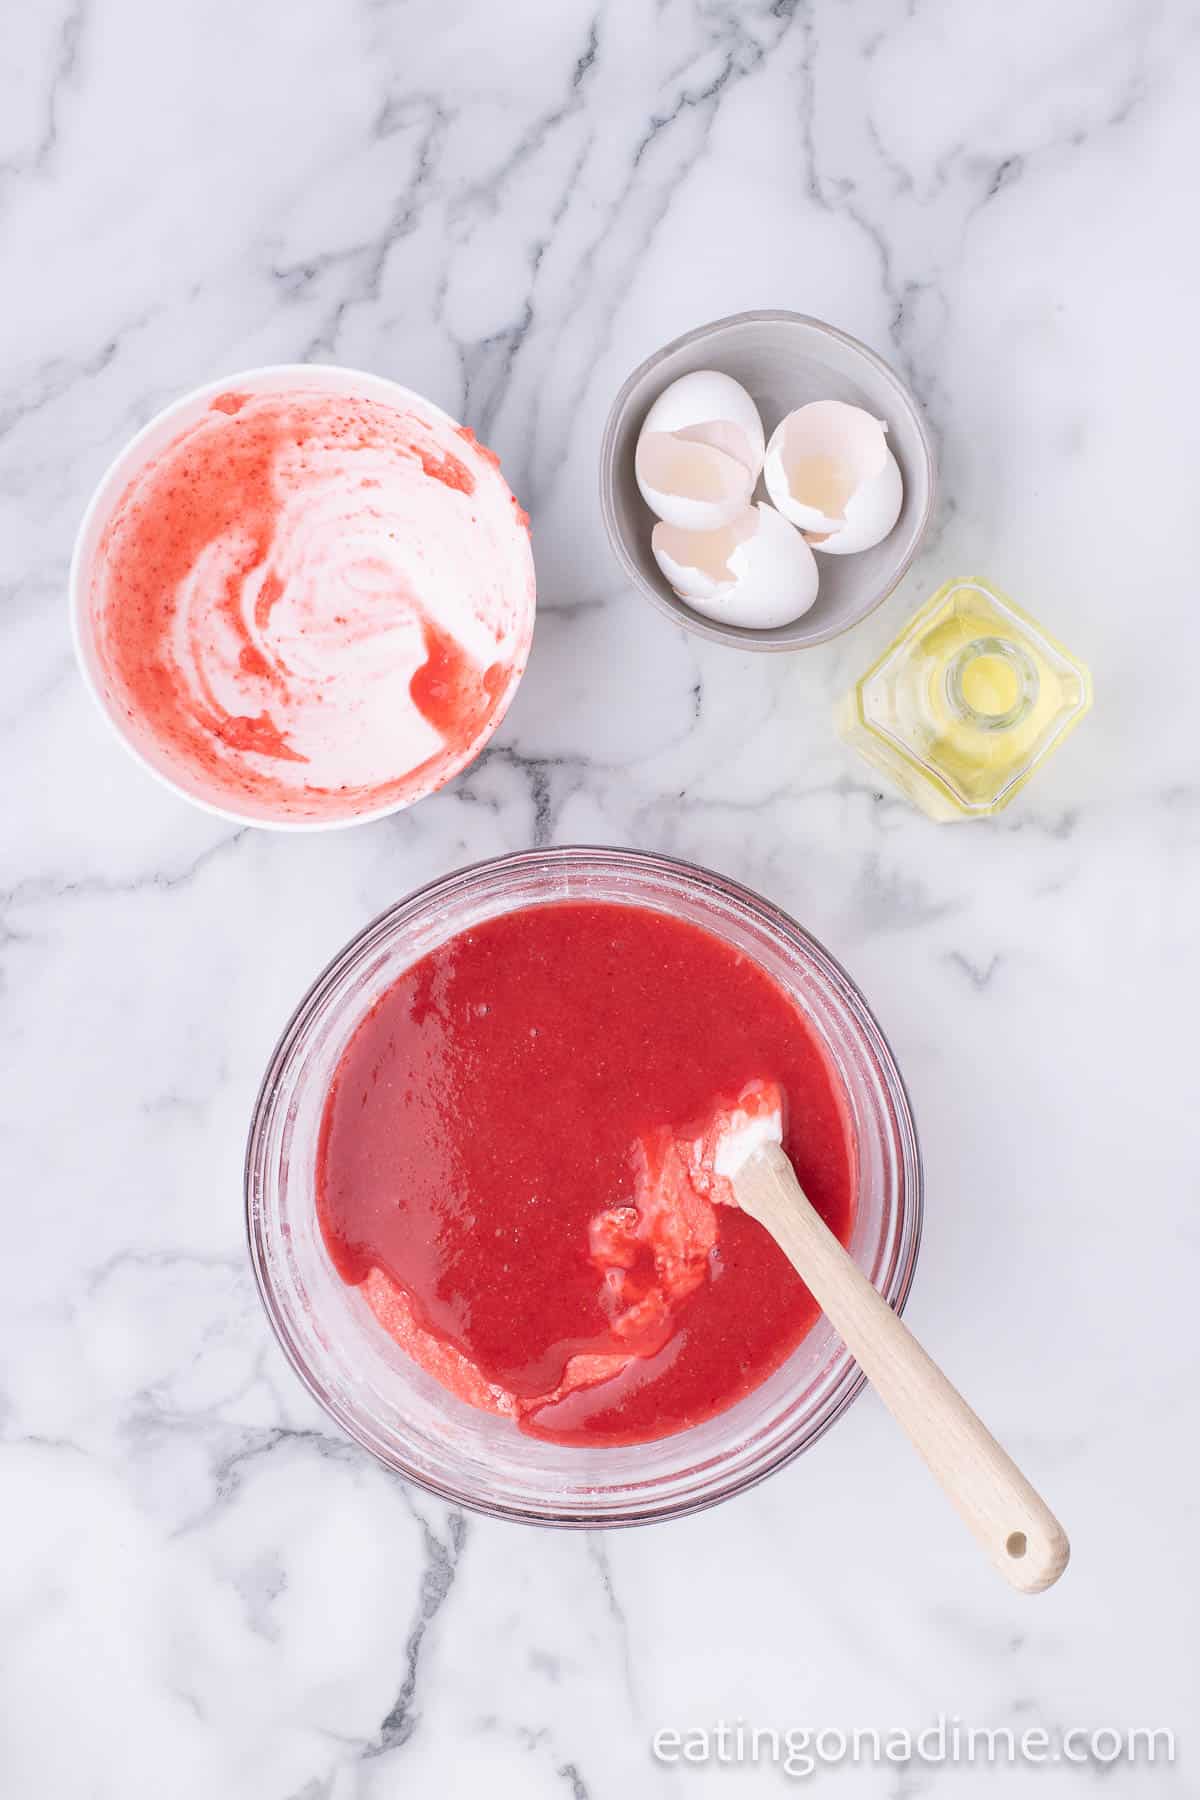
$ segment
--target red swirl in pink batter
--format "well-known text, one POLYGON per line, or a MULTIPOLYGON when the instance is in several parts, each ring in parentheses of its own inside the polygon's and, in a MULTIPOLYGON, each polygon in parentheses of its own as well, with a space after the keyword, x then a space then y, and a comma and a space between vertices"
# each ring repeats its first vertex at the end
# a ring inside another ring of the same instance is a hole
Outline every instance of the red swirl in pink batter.
POLYGON ((134 476, 103 530, 92 574, 91 597, 104 684, 148 759, 198 794, 252 816, 313 820, 345 817, 418 798, 469 762, 501 717, 527 658, 534 608, 533 571, 525 520, 492 455, 448 420, 313 388, 276 393, 224 393, 134 476))

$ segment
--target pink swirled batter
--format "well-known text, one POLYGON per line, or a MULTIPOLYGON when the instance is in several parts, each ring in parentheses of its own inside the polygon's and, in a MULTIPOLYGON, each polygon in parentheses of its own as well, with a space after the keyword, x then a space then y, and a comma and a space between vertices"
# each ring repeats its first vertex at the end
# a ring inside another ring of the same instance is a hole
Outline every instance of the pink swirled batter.
POLYGON ((314 388, 220 396, 133 478, 113 509, 95 557, 90 596, 103 681, 151 760, 202 797, 249 815, 311 822, 349 817, 419 798, 465 766, 498 722, 525 666, 534 619, 534 576, 526 521, 490 452, 444 417, 314 388))

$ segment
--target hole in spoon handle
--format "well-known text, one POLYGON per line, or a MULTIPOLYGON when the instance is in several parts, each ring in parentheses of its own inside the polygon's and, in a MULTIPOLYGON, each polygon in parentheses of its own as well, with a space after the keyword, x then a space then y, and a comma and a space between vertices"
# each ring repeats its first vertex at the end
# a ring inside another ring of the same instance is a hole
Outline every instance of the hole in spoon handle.
POLYGON ((996 1519, 996 1531, 990 1544, 992 1560, 1010 1584, 1019 1591, 1033 1594, 1042 1592, 1058 1580, 1066 1568, 1070 1553, 1069 1541, 1059 1522, 1039 1498, 1033 1494, 1029 1504, 1015 1507, 1004 1524, 996 1519), (1014 1523, 1014 1512, 1017 1519, 1024 1519, 1021 1524, 1014 1523))

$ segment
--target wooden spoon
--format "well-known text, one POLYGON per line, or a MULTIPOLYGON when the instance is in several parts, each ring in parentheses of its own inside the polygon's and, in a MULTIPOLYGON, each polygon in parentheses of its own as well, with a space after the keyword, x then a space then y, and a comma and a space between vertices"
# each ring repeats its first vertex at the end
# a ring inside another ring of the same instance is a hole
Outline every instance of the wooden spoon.
POLYGON ((1069 1560, 1069 1542, 1062 1527, 1033 1487, 843 1248, 804 1194, 787 1155, 776 1143, 755 1147, 729 1175, 740 1208, 763 1225, 783 1250, 854 1357, 990 1559, 1014 1588, 1030 1594, 1045 1590, 1060 1578, 1069 1560))

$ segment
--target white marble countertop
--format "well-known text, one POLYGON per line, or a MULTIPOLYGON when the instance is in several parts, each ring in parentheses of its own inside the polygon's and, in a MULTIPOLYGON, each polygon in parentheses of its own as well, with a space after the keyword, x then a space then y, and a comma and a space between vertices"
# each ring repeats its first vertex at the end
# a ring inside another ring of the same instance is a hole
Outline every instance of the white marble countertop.
MULTIPOLYGON (((971 1726, 1173 1728, 1176 1763, 1119 1771, 1104 1792, 1194 1794, 1198 1761, 1196 1005, 1200 798, 1195 729, 1197 436, 1195 168, 1200 42, 1187 0, 955 7, 932 0, 804 1, 571 0, 141 4, 139 0, 46 0, 11 10, 0 93, 0 551, 3 822, 0 1378, 0 1793, 27 1800, 349 1800, 482 1793, 533 1800, 752 1794, 789 1784, 769 1767, 656 1763, 653 1733, 716 1726, 918 1729, 945 1713, 971 1726), (812 1453, 743 1499, 681 1524, 609 1535, 560 1535, 461 1517, 374 1468, 308 1404, 268 1334, 245 1262, 240 1183, 244 1130, 261 1068, 287 1013, 321 963, 376 910, 446 868, 523 845, 583 840, 653 846, 719 867, 789 908, 848 964, 880 1014, 913 1089, 928 1171, 926 1235, 909 1317, 1062 1512, 1075 1546, 1065 1582, 1037 1602, 1010 1595, 983 1564, 874 1399, 865 1396, 812 1453), (405 817, 311 839, 233 830, 161 792, 116 747, 74 673, 63 596, 70 541, 89 490, 123 439, 171 396, 224 371, 306 357, 374 368, 423 389, 492 442, 533 518, 541 608, 529 675, 495 746, 470 775, 405 817), (836 321, 897 363, 926 405, 943 464, 937 527, 898 595, 849 638, 794 658, 739 656, 685 636, 623 587, 601 534, 595 485, 599 429, 618 382, 651 349, 697 322, 752 306, 788 306, 836 321), (939 830, 880 788, 833 736, 830 704, 928 591, 963 573, 988 574, 1094 665, 1096 713, 1001 822, 939 830)), ((1080 1794, 1105 1774, 1099 1761, 964 1775, 916 1762, 816 1774, 840 1795, 1080 1794)))

